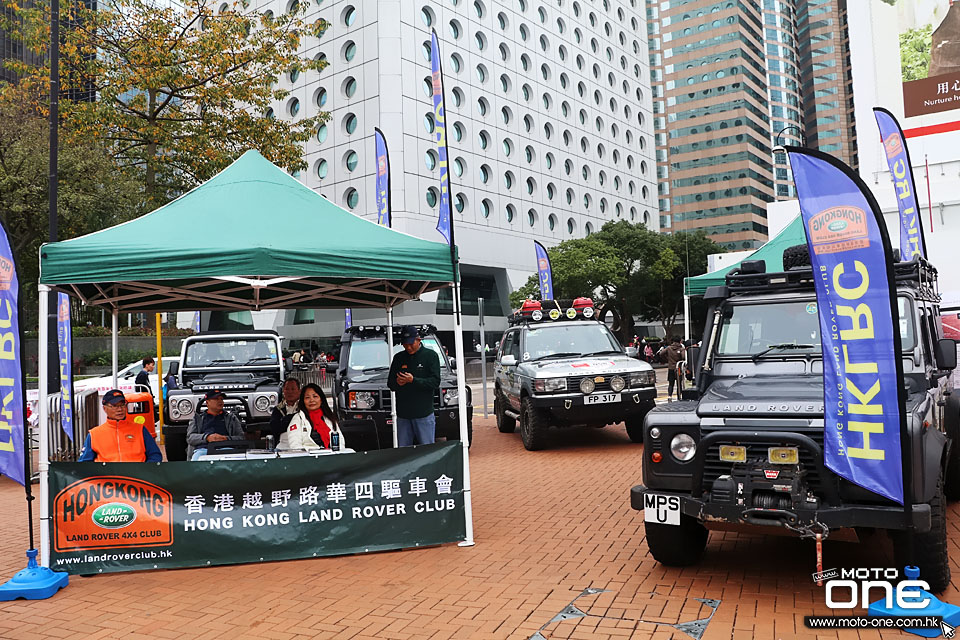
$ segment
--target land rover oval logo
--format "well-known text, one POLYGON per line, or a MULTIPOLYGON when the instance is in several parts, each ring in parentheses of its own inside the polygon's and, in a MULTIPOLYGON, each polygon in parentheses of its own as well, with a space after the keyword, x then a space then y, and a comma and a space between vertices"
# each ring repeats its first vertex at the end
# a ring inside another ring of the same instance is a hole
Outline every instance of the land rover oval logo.
POLYGON ((92 520, 98 526, 103 528, 112 529, 123 528, 133 523, 136 518, 136 511, 128 505, 121 503, 109 503, 96 508, 92 514, 92 520))
POLYGON ((841 220, 837 220, 832 222, 828 225, 828 229, 831 231, 837 232, 845 230, 848 225, 847 221, 841 220))

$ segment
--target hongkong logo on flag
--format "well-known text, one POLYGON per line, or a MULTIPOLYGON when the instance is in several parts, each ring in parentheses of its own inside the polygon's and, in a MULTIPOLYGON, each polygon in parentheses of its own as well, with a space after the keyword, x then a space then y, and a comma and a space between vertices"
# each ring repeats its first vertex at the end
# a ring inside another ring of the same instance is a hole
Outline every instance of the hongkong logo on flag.
POLYGON ((539 261, 539 267, 541 270, 545 270, 549 268, 549 264, 546 258, 540 258, 539 261))
POLYGON ((819 255, 869 247, 870 243, 866 213, 860 208, 849 206, 843 206, 827 209, 815 215, 809 220, 809 237, 815 253, 819 255))
POLYGON ((14 266, 13 262, 5 258, 0 257, 0 290, 9 290, 12 283, 14 271, 14 266))
POLYGON ((59 306, 58 311, 58 320, 63 322, 69 319, 69 308, 68 304, 65 299, 59 306))
POLYGON ((385 175, 387 171, 387 165, 385 156, 378 158, 378 175, 385 175))
POLYGON ((900 136, 896 133, 891 133, 883 142, 883 144, 887 158, 890 159, 897 157, 903 153, 903 145, 900 136))

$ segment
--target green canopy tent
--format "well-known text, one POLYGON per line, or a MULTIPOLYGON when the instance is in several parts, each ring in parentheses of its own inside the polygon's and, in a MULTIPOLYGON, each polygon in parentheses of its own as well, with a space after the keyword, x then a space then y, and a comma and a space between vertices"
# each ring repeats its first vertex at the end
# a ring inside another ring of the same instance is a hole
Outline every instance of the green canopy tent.
POLYGON ((685 338, 690 339, 690 308, 689 301, 691 296, 702 296, 708 287, 723 285, 728 274, 739 267, 742 262, 748 260, 765 260, 767 271, 772 272, 783 271, 783 265, 782 257, 784 249, 799 244, 805 244, 806 240, 801 218, 798 216, 776 236, 760 247, 748 256, 728 267, 693 277, 686 278, 684 282, 685 338))
MULTIPOLYGON (((229 309, 377 307, 386 310, 388 327, 393 325, 392 310, 399 303, 451 285, 456 276, 449 244, 417 238, 368 221, 340 208, 251 150, 210 180, 164 206, 137 219, 81 237, 42 245, 40 252, 40 318, 47 317, 51 289, 79 297, 85 304, 110 307, 113 319, 113 377, 117 386, 118 318, 119 311, 164 311, 229 309)), ((462 353, 457 352, 467 540, 463 544, 473 544, 473 534, 462 353)), ((42 427, 40 447, 41 495, 41 561, 49 567, 48 431, 42 427)), ((39 380, 47 378, 47 322, 39 323, 39 380)), ((49 406, 40 401, 40 425, 47 425, 49 406)), ((392 350, 392 331, 386 333, 392 350)))

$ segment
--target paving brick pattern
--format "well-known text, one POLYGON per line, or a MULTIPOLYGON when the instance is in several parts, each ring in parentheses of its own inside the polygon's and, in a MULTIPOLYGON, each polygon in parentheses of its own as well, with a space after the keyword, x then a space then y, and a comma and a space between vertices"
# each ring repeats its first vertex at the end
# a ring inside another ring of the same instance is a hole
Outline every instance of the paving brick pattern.
MULTIPOLYGON (((526 639, 538 633, 544 638, 691 638, 672 625, 711 617, 704 639, 874 638, 903 637, 897 633, 839 631, 814 633, 803 626, 803 615, 826 614, 822 590, 811 582, 815 552, 812 543, 788 538, 713 532, 702 564, 688 569, 665 568, 652 561, 645 544, 642 515, 629 507, 628 489, 640 480, 641 447, 630 443, 622 429, 555 431, 551 450, 525 452, 518 434, 499 434, 492 420, 477 419, 472 459, 477 546, 459 549, 456 545, 366 555, 220 567, 75 577, 68 588, 48 601, 0 603, 0 638, 22 640, 37 638, 163 638, 171 640, 349 638, 509 638, 526 639), (584 615, 550 622, 572 602, 584 615), (696 598, 720 600, 716 612, 696 598), (606 591, 584 595, 585 588, 606 591)), ((26 531, 22 489, 0 478, 0 581, 24 566, 26 531)), ((825 566, 890 566, 893 560, 885 537, 877 534, 862 545, 831 540, 825 546, 825 566)), ((949 527, 955 575, 960 582, 958 508, 952 506, 949 527)), ((952 585, 943 598, 960 604, 960 593, 952 585)))

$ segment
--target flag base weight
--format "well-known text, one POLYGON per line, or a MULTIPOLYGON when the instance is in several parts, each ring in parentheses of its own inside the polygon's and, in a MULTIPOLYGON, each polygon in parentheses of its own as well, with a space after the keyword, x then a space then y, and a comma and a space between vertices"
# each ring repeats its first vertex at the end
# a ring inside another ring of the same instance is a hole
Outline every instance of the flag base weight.
MULTIPOLYGON (((884 599, 871 603, 868 609, 868 616, 938 616, 942 618, 941 628, 920 628, 916 629, 904 628, 900 631, 928 638, 934 638, 941 637, 952 638, 954 631, 960 624, 960 606, 941 601, 934 595, 917 587, 904 588, 904 596, 919 600, 923 598, 929 599, 929 604, 922 609, 908 609, 897 606, 886 607, 884 599), (907 596, 908 592, 912 592, 916 595, 907 596)), ((906 566, 904 574, 908 580, 917 580, 919 576, 919 568, 912 566, 906 566)))
POLYGON ((35 600, 51 598, 60 589, 68 585, 69 574, 62 572, 56 572, 46 567, 39 566, 36 559, 38 554, 37 549, 27 549, 28 564, 26 568, 18 572, 8 581, 0 585, 0 601, 7 601, 19 599, 35 600))

